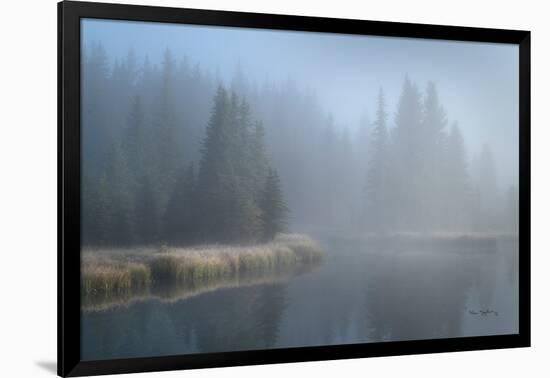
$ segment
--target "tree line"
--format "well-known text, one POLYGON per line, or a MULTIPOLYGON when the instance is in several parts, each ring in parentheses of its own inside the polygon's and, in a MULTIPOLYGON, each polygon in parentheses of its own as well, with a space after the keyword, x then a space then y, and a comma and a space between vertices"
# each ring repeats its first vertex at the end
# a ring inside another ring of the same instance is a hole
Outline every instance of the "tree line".
POLYGON ((151 124, 147 125, 145 110, 139 94, 134 96, 119 142, 111 141, 107 149, 103 167, 94 174, 85 169, 83 177, 83 243, 94 245, 122 245, 164 243, 175 244, 214 243, 249 243, 272 240, 277 233, 285 229, 288 209, 277 170, 271 166, 265 150, 264 129, 260 122, 253 122, 248 102, 234 92, 229 93, 223 86, 219 86, 214 97, 210 116, 201 145, 198 170, 192 161, 184 165, 177 139, 178 118, 175 111, 178 100, 172 87, 171 74, 173 62, 168 52, 164 62, 161 94, 150 118, 151 124))
POLYGON ((223 79, 186 57, 177 60, 168 49, 158 65, 130 50, 122 59, 110 59, 99 42, 84 47, 82 63, 82 234, 84 243, 99 244, 149 243, 153 240, 172 243, 233 242, 242 237, 242 242, 265 239, 264 230, 270 222, 264 217, 269 211, 286 214, 274 216, 286 219, 292 228, 299 231, 336 230, 372 231, 401 230, 517 230, 517 226, 504 220, 517 213, 517 187, 500 188, 494 157, 488 144, 478 153, 469 154, 459 126, 448 121, 434 84, 429 84, 424 92, 410 79, 405 80, 395 113, 390 113, 381 94, 372 122, 366 111, 355 127, 342 126, 322 105, 315 91, 302 88, 291 79, 285 81, 251 80, 238 65, 231 80, 223 79), (263 198, 268 180, 282 199, 281 181, 284 185, 284 200, 273 201, 281 205, 270 211, 263 198), (199 210, 185 211, 186 203, 199 210))
POLYGON ((404 230, 437 231, 514 231, 514 221, 517 217, 517 194, 513 186, 507 199, 501 199, 498 187, 496 167, 490 147, 486 144, 476 160, 469 162, 462 133, 457 121, 449 124, 444 107, 440 102, 436 86, 433 82, 428 83, 424 94, 420 92, 419 86, 406 77, 397 106, 393 127, 389 126, 384 94, 381 89, 378 96, 376 116, 371 135, 365 191, 365 218, 368 229, 374 231, 404 230))

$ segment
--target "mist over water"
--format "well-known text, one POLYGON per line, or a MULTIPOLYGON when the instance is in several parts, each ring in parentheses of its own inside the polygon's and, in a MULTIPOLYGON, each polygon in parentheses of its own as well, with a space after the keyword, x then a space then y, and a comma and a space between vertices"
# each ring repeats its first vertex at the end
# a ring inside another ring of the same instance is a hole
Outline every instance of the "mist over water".
POLYGON ((321 268, 292 280, 223 289, 179 301, 147 301, 85 314, 83 318, 83 359, 127 357, 290 347, 350 343, 507 334, 518 333, 517 247, 512 240, 501 240, 488 251, 473 251, 463 256, 464 249, 400 250, 389 245, 372 248, 362 243, 331 240, 324 242, 328 249, 326 261, 321 268))
POLYGON ((83 19, 82 23, 81 96, 82 243, 86 286, 94 305, 82 310, 82 359, 99 359, 366 342, 517 333, 518 135, 518 47, 499 44, 423 40, 83 19), (324 251, 322 263, 311 266, 245 279, 227 256, 242 247, 271 259, 248 261, 247 270, 281 260, 281 250, 290 262, 303 245, 318 248, 324 251), (192 265, 194 278, 170 294, 159 295, 154 287, 162 262, 163 275, 192 265), (276 239, 282 231, 307 235, 276 239), (214 254, 227 246, 223 260, 214 254), (198 251, 209 245, 208 259, 198 251), (139 297, 135 289, 137 275, 141 281, 139 297))

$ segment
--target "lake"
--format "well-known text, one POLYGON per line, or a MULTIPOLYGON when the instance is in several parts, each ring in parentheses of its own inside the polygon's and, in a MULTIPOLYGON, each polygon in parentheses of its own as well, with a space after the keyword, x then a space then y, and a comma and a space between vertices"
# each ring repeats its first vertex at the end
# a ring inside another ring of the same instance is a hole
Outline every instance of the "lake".
POLYGON ((299 274, 289 275, 208 290, 189 296, 167 300, 153 297, 92 311, 83 311, 81 315, 81 359, 89 360, 157 356, 242 350, 453 337, 518 333, 518 244, 516 238, 501 238, 485 242, 455 241, 451 243, 431 240, 414 243, 397 243, 380 240, 371 242, 320 238, 326 254, 322 264, 299 274))

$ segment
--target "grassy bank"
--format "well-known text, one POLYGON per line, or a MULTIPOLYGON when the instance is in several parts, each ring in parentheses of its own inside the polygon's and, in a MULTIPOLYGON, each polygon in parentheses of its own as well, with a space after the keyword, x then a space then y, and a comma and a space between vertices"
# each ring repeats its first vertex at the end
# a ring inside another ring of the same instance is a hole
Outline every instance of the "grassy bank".
POLYGON ((197 292, 204 288, 218 287, 226 282, 234 285, 240 281, 253 280, 258 277, 267 276, 320 262, 323 254, 319 245, 307 236, 295 234, 278 235, 272 243, 247 246, 206 245, 208 246, 180 248, 172 247, 128 249, 86 249, 82 251, 81 276, 81 291, 84 304, 116 301, 122 299, 150 295, 152 290, 156 292, 166 292, 166 288, 177 288, 186 292, 197 292))

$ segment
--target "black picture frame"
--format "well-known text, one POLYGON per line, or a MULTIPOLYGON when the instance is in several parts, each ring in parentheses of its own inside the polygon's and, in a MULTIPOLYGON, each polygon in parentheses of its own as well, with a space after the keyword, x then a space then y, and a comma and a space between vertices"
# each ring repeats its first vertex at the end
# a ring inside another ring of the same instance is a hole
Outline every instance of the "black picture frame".
POLYGON ((356 20, 265 14, 97 3, 63 1, 58 4, 58 375, 63 376, 76 376, 187 369, 354 358, 521 347, 530 347, 530 31, 524 31, 356 20), (93 361, 80 361, 80 354, 80 202, 80 18, 94 18, 128 20, 286 30, 467 41, 494 42, 519 45, 519 205, 519 334, 391 342, 262 350, 93 361))

